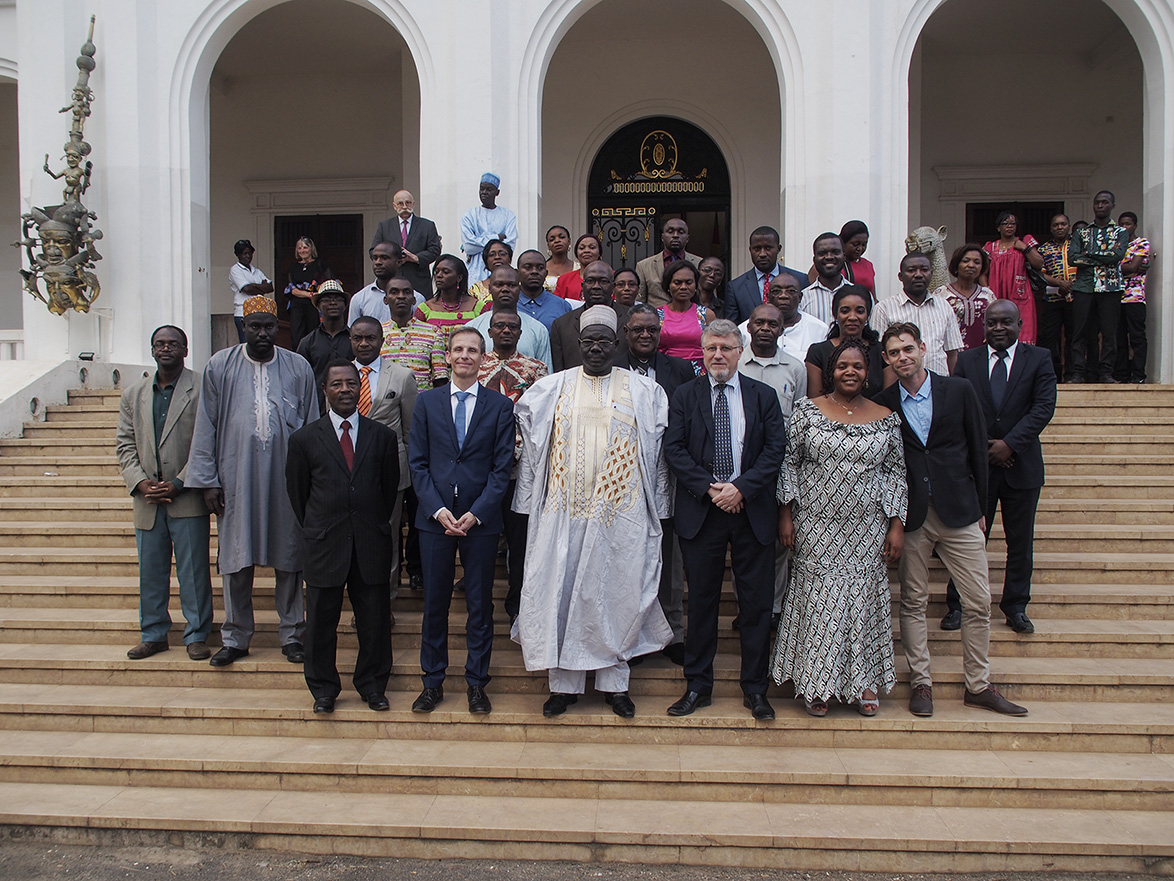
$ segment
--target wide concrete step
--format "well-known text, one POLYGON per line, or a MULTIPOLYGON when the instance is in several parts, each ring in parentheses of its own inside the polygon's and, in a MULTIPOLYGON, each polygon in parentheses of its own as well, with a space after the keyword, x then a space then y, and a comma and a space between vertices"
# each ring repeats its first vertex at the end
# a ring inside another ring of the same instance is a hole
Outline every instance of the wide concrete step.
POLYGON ((1093 496, 1102 499, 1174 500, 1174 476, 1157 474, 1139 475, 1084 475, 1054 474, 1049 469, 1046 483, 1041 492, 1041 500, 1052 499, 1081 499, 1093 496))
POLYGON ((117 475, 121 473, 117 460, 111 455, 81 455, 77 456, 63 455, 10 455, 0 456, 0 476, 94 476, 117 475))
POLYGON ((1049 454, 1044 462, 1049 475, 1092 476, 1107 478, 1122 476, 1142 477, 1147 476, 1174 476, 1174 455, 1149 455, 1139 452, 1132 454, 1049 454))
MULTIPOLYGON (((276 646, 255 641, 248 656, 225 670, 188 659, 178 635, 171 637, 172 649, 137 662, 126 659, 125 650, 138 642, 137 634, 122 644, 0 643, 0 682, 138 688, 179 687, 242 689, 290 689, 301 695, 305 687, 302 667, 289 663, 276 646)), ((1146 702, 1164 704, 1174 699, 1174 663, 1170 659, 1001 657, 993 656, 992 677, 1009 697, 1032 705, 1035 701, 1146 702)), ((634 697, 661 705, 658 714, 684 690, 683 670, 657 654, 632 669, 631 692, 634 697)), ((498 640, 492 659, 493 693, 542 696, 548 689, 546 673, 525 670, 518 647, 498 640)), ((389 692, 401 695, 408 706, 420 688, 419 648, 396 649, 389 692)), ((940 653, 934 655, 935 694, 942 700, 961 701, 963 685, 961 655, 940 653)), ((715 695, 733 698, 740 694, 738 654, 718 654, 715 661, 715 695)), ((884 704, 903 713, 909 694, 907 666, 899 646, 895 651, 898 682, 884 704)), ((357 654, 353 637, 340 640, 338 663, 343 682, 347 682, 357 654)), ((450 646, 449 685, 463 697, 463 651, 450 646)), ((771 685, 770 695, 786 701, 794 695, 791 684, 771 685)), ((351 636, 345 625, 340 631, 345 638, 351 636)))
POLYGON ((1080 415, 1055 415, 1041 435, 1045 439, 1068 434, 1086 435, 1094 431, 1099 431, 1119 437, 1137 434, 1161 436, 1174 427, 1174 415, 1152 415, 1136 416, 1126 420, 1115 418, 1099 418, 1095 410, 1081 410, 1080 415))
MULTIPOLYGON (((313 699, 305 687, 284 689, 0 683, 0 728, 26 730, 303 737, 324 735, 324 724, 335 738, 374 737, 403 740, 457 737, 473 741, 554 741, 570 743, 656 743, 897 749, 1020 750, 1169 754, 1174 746, 1174 709, 1166 702, 1101 702, 1023 699, 1031 715, 1011 718, 963 705, 959 691, 936 685, 934 717, 912 717, 900 699, 882 699, 878 716, 862 718, 853 707, 833 705, 824 719, 811 719, 800 702, 772 692, 777 719, 771 722, 754 721, 738 694, 715 694, 712 706, 680 719, 664 712, 678 695, 652 695, 633 690, 637 716, 627 721, 615 716, 597 693, 586 695, 564 715, 549 720, 541 715, 546 688, 530 693, 504 691, 494 680, 487 689, 495 708, 489 716, 471 716, 466 705, 464 683, 456 677, 449 679, 445 701, 431 714, 412 713, 409 707, 419 688, 389 690, 390 712, 374 714, 347 687, 339 711, 326 721, 312 712, 313 699)), ((249 679, 248 657, 220 673, 226 678, 249 679)), ((1018 689, 1006 685, 1003 693, 1016 700, 1018 689)))
POLYGON ((25 422, 23 429, 23 437, 27 439, 39 439, 44 438, 59 439, 80 438, 105 440, 113 448, 115 443, 117 420, 112 423, 108 420, 76 420, 68 422, 57 421, 53 422, 25 422))
POLYGON ((26 437, 18 438, 0 439, 0 456, 15 455, 19 456, 36 454, 55 455, 62 453, 87 456, 102 455, 116 456, 113 441, 103 437, 77 437, 72 435, 64 437, 30 438, 26 437))
POLYGON ((753 866, 768 869, 883 871, 979 871, 997 864, 1002 871, 1141 872, 1174 856, 1168 814, 1162 811, 847 805, 799 803, 624 799, 549 797, 503 796, 489 804, 477 796, 418 793, 336 793, 235 789, 230 795, 213 789, 40 783, 0 783, 0 800, 11 806, 0 813, 0 822, 39 825, 53 841, 123 841, 129 833, 160 846, 217 837, 251 849, 281 849, 323 854, 350 853, 389 857, 519 859, 753 866))
POLYGON ((62 406, 47 406, 45 412, 45 422, 58 423, 81 422, 116 427, 118 419, 118 408, 95 404, 73 404, 62 406))
POLYGON ((1083 434, 1047 435, 1042 438, 1042 445, 1046 462, 1050 462, 1054 455, 1067 455, 1091 457, 1104 456, 1157 456, 1167 458, 1174 454, 1174 436, 1168 433, 1156 434, 1136 434, 1115 436, 1110 428, 1106 427, 1105 431, 1098 435, 1083 434))
POLYGON ((127 490, 120 473, 97 476, 75 476, 63 477, 59 475, 8 476, 0 475, 0 498, 39 498, 48 496, 63 497, 80 500, 100 498, 127 498, 127 490))
MULTIPOLYGON (((471 742, 453 738, 390 741, 378 738, 332 738, 328 729, 315 738, 236 736, 227 755, 223 738, 212 735, 185 736, 9 730, 0 746, 0 781, 87 785, 181 786, 194 789, 257 787, 277 791, 312 791, 525 797, 673 800, 682 801, 964 806, 993 808, 1047 806, 1053 808, 1107 810, 1164 810, 1174 789, 1174 758, 1144 754, 977 751, 962 759, 952 750, 890 750, 815 748, 783 750, 768 746, 726 746, 716 758, 711 747, 671 744, 611 744, 603 756, 596 744, 471 742), (633 766, 645 769, 638 780, 630 777, 633 766)), ((346 697, 335 712, 355 712, 346 697)))
POLYGON ((1088 497, 1084 498, 1057 498, 1043 496, 1037 508, 1037 525, 1056 525, 1077 523, 1092 526, 1100 524, 1111 525, 1174 525, 1174 499, 1133 499, 1088 497))

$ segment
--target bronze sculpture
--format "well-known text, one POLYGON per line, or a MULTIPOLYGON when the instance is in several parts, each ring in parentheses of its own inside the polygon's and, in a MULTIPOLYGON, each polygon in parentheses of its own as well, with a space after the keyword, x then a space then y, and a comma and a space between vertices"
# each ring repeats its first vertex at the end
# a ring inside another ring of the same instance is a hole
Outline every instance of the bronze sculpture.
POLYGON ((92 161, 82 161, 91 153, 91 145, 83 139, 85 120, 90 116, 93 93, 88 84, 90 75, 95 68, 93 36, 95 17, 91 16, 89 34, 76 61, 79 73, 70 104, 60 111, 72 115, 69 139, 64 146, 66 166, 59 174, 51 171, 47 153, 43 169, 52 179, 65 181, 62 204, 32 209, 22 216, 22 239, 14 244, 25 249, 29 268, 20 270, 26 291, 46 304, 50 312, 63 315, 69 310, 87 312, 100 293, 100 285, 93 268, 101 256, 95 248, 95 242, 102 238, 102 232, 92 225, 97 218, 80 200, 89 186, 93 169, 92 161))

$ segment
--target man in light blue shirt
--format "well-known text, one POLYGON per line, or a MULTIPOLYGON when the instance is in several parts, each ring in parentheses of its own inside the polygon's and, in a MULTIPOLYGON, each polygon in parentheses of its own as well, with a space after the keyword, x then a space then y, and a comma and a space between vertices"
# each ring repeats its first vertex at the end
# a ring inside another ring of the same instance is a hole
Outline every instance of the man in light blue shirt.
POLYGON ((461 218, 461 245, 469 271, 468 283, 473 284, 487 277, 488 272, 481 257, 486 244, 495 239, 506 242, 513 251, 517 242, 517 219, 513 211, 495 204, 499 193, 500 177, 488 172, 482 175, 479 187, 480 205, 469 210, 461 218))
POLYGON ((931 392, 932 372, 924 371, 924 380, 916 392, 911 393, 904 383, 900 384, 900 396, 902 409, 909 425, 924 446, 927 442, 933 415, 933 405, 931 392))
MULTIPOLYGON (((493 344, 488 332, 493 312, 504 307, 517 308, 519 286, 518 273, 514 268, 507 265, 495 268, 489 279, 489 288, 493 305, 492 310, 483 313, 467 323, 467 327, 475 328, 486 337, 485 348, 486 353, 493 351, 493 344)), ((517 352, 545 363, 548 371, 552 371, 550 339, 548 330, 540 321, 519 312, 522 324, 521 335, 517 344, 517 352)))
POLYGON ((545 290, 544 285, 547 275, 546 261, 539 251, 527 250, 518 257, 517 268, 520 285, 520 293, 516 306, 518 314, 538 320, 548 331, 555 320, 573 308, 567 301, 545 290))

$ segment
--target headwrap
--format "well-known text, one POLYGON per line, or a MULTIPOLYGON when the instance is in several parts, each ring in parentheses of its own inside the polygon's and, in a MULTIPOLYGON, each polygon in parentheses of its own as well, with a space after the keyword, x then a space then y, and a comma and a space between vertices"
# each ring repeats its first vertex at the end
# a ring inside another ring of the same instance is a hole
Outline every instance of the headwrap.
POLYGON ((617 331, 618 318, 614 309, 607 305, 602 304, 583 309, 579 321, 581 331, 595 325, 601 325, 609 328, 613 333, 617 331))
POLYGON ((336 294, 346 300, 346 295, 340 281, 336 279, 326 279, 318 284, 317 288, 311 299, 314 306, 318 307, 321 297, 329 293, 336 294))
POLYGON ((265 296, 254 296, 245 300, 242 307, 242 314, 246 317, 252 314, 265 312, 277 316, 277 306, 275 300, 265 296))
POLYGON ((492 185, 496 188, 499 188, 500 184, 500 178, 495 174, 491 172, 486 172, 481 177, 481 183, 488 183, 492 185))

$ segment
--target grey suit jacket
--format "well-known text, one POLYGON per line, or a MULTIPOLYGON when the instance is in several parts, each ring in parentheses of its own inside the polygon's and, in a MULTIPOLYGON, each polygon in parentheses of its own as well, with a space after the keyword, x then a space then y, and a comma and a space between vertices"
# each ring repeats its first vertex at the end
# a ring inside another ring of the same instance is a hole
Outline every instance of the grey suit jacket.
POLYGON ((381 364, 377 386, 372 392, 372 403, 368 418, 385 425, 394 431, 398 441, 399 471, 399 489, 403 490, 411 484, 407 446, 412 416, 416 401, 418 390, 413 373, 389 358, 384 357, 381 364))
MULTIPOLYGON (((196 375, 185 367, 176 383, 158 448, 154 445, 153 392, 154 372, 125 389, 121 397, 118 428, 116 435, 116 449, 123 477, 134 503, 134 527, 147 530, 154 528, 158 506, 147 502, 135 489, 142 480, 184 480, 198 406, 199 388, 196 375)), ((199 490, 183 490, 167 507, 168 516, 180 518, 210 515, 202 494, 199 490)))
MULTIPOLYGON (((405 247, 417 256, 419 263, 404 261, 400 268, 400 275, 411 280, 414 290, 430 296, 432 291, 430 266, 441 253, 441 241, 433 221, 413 215, 405 247)), ((370 248, 383 241, 392 241, 401 245, 400 220, 396 214, 379 223, 371 242, 370 248)))
MULTIPOLYGON (((661 282, 665 266, 663 249, 654 255, 638 262, 635 268, 640 280, 637 300, 653 306, 662 306, 668 303, 669 297, 661 282)), ((695 266, 699 266, 703 259, 699 256, 686 252, 684 257, 695 266)))

